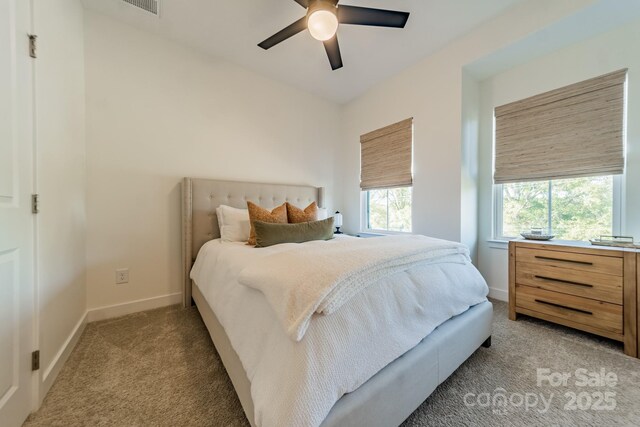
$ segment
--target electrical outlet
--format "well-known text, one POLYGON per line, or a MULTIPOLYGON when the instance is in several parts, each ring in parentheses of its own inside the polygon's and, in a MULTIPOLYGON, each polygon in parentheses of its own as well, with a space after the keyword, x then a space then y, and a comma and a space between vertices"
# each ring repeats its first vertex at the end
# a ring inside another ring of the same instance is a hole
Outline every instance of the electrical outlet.
POLYGON ((116 284, 124 284, 129 282, 129 269, 127 268, 123 268, 121 269, 117 269, 116 272, 116 284))

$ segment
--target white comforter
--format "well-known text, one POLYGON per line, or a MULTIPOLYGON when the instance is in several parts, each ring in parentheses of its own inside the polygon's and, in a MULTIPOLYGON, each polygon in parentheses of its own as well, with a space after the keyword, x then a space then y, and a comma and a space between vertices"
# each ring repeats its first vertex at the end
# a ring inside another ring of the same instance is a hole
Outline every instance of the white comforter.
MULTIPOLYGON (((340 396, 356 389, 389 363, 412 348, 440 324, 474 305, 485 301, 488 289, 479 272, 469 263, 442 263, 418 266, 388 276, 369 286, 330 315, 314 314, 303 339, 297 343, 289 338, 263 293, 238 283, 238 278, 242 270, 267 256, 303 248, 306 244, 286 244, 257 249, 238 243, 224 243, 214 240, 202 246, 191 275, 225 330, 234 349, 238 354, 250 381, 256 424, 263 427, 319 426, 340 396)), ((346 238, 321 243, 329 245, 346 238)))
POLYGON ((330 315, 367 287, 397 272, 405 271, 412 267, 432 263, 470 263, 468 248, 459 243, 417 235, 398 235, 381 238, 357 239, 337 239, 329 243, 322 241, 312 241, 293 250, 284 251, 267 256, 241 271, 239 282, 262 292, 270 303, 286 332, 294 341, 301 341, 314 313, 330 315))

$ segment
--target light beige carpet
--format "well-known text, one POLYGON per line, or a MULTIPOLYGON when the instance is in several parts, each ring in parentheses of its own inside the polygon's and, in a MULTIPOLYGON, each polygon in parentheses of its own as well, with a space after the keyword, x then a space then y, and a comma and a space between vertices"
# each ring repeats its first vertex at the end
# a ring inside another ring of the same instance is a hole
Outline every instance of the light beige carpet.
MULTIPOLYGON (((38 412, 29 417, 25 426, 248 426, 231 384, 196 309, 183 309, 175 306, 89 324, 83 335, 38 412)), ((640 361, 624 356, 619 344, 565 328, 526 318, 517 322, 507 321, 505 303, 496 302, 493 345, 490 349, 481 348, 410 416, 403 426, 491 426, 558 425, 593 426, 640 425, 640 361), (606 384, 581 386, 575 372, 579 368, 616 374, 617 385, 606 384), (551 387, 546 380, 539 388, 536 379, 536 368, 548 368, 550 373, 571 373, 565 385, 551 387), (575 393, 576 403, 574 410, 569 393, 575 393), (500 395, 507 396, 507 405, 501 405, 500 395), (541 397, 551 402, 546 411, 541 397), (539 400, 534 408, 534 394, 539 400)))

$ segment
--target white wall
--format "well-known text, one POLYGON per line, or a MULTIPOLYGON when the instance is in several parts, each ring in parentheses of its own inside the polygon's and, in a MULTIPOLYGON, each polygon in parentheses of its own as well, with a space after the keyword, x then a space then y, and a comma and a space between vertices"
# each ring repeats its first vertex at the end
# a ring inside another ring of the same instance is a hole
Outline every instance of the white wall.
POLYGON ((339 106, 232 65, 85 10, 85 32, 88 192, 88 229, 87 248, 89 309, 152 298, 157 304, 181 301, 180 181, 185 176, 265 182, 307 184, 327 187, 328 207, 332 209, 335 145, 339 140, 339 106), (130 267, 130 284, 115 286, 115 268, 130 267))
POLYGON ((477 264, 478 211, 478 176, 479 160, 478 156, 479 116, 479 85, 476 79, 467 72, 463 72, 462 79, 461 153, 461 186, 460 193, 461 201, 460 208, 461 232, 460 236, 461 242, 469 247, 472 261, 477 264))
POLYGON ((83 9, 79 0, 36 0, 34 4, 34 27, 38 37, 38 58, 34 62, 36 79, 37 191, 40 195, 41 213, 37 215, 37 271, 39 318, 38 342, 41 353, 41 368, 39 372, 42 383, 39 394, 41 400, 55 378, 71 346, 66 345, 74 339, 74 332, 82 327, 86 308, 85 265, 85 238, 86 228, 85 195, 86 178, 85 169, 85 100, 83 26, 83 9))
POLYGON ((640 58, 638 47, 640 36, 640 21, 636 21, 619 28, 562 49, 496 75, 480 83, 480 178, 479 255, 479 268, 490 285, 493 297, 507 299, 508 267, 508 258, 505 246, 489 242, 492 236, 492 215, 493 211, 492 180, 493 109, 497 106, 620 69, 629 67, 628 86, 627 162, 625 180, 626 194, 624 202, 622 232, 640 239, 640 192, 637 187, 640 180, 640 123, 637 119, 640 115, 640 58))
POLYGON ((523 3, 509 10, 434 54, 379 85, 345 106, 343 126, 344 130, 337 179, 344 187, 339 208, 344 214, 344 228, 348 231, 358 230, 360 226, 359 167, 359 135, 409 117, 414 117, 414 151, 413 232, 474 244, 477 238, 476 227, 468 222, 467 212, 475 209, 473 197, 469 197, 467 189, 474 188, 473 175, 462 170, 463 161, 472 167, 474 160, 463 147, 462 121, 463 109, 463 67, 530 34, 594 2, 586 0, 561 1, 538 0, 523 3))

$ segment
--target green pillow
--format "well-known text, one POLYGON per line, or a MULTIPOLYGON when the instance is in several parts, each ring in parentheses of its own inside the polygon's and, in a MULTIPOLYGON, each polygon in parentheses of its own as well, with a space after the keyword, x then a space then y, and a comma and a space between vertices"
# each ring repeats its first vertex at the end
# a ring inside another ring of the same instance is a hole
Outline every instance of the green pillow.
POLYGON ((266 247, 282 243, 301 243, 314 240, 328 240, 333 238, 333 217, 322 220, 292 224, 270 223, 258 221, 254 221, 256 240, 256 247, 266 247))

